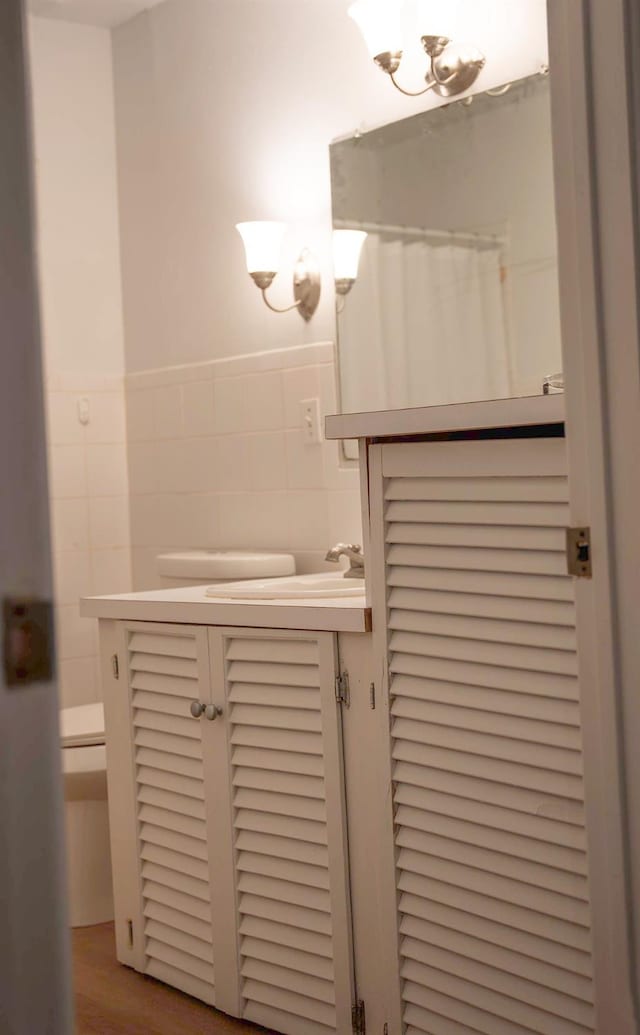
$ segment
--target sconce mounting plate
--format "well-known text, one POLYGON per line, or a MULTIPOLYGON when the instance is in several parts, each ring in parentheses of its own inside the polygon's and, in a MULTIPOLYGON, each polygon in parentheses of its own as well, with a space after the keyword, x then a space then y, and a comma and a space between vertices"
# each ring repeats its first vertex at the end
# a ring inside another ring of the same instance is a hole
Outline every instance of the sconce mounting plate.
POLYGON ((425 50, 431 59, 431 66, 425 80, 437 95, 446 98, 456 96, 472 86, 486 62, 486 58, 477 48, 447 40, 441 37, 424 36, 422 42, 425 50))
POLYGON ((305 248, 301 253, 294 269, 294 296, 299 313, 308 322, 315 312, 319 302, 321 290, 321 279, 319 266, 315 255, 305 248))

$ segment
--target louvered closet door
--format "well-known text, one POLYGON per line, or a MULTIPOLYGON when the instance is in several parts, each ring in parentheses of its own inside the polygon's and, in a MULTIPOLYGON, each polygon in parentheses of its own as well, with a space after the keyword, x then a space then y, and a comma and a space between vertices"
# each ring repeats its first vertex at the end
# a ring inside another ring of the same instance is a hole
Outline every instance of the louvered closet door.
POLYGON ((375 624, 378 650, 385 655, 388 672, 394 817, 395 870, 389 897, 399 943, 398 1012, 390 1030, 415 1035, 585 1035, 594 1031, 589 901, 583 803, 580 715, 572 580, 566 574, 564 543, 568 496, 564 439, 394 444, 374 448, 372 457, 375 624))
POLYGON ((352 969, 339 707, 335 698, 336 653, 334 635, 329 633, 261 632, 254 630, 210 630, 214 701, 222 706, 231 768, 217 778, 231 788, 228 811, 234 850, 240 984, 243 1017, 286 1035, 346 1035, 351 1032, 352 969))
POLYGON ((210 700, 207 632, 196 627, 134 623, 123 625, 128 671, 133 742, 140 891, 142 900, 140 970, 209 1003, 216 1003, 213 958, 212 920, 202 735, 203 723, 190 714, 191 702, 210 700))

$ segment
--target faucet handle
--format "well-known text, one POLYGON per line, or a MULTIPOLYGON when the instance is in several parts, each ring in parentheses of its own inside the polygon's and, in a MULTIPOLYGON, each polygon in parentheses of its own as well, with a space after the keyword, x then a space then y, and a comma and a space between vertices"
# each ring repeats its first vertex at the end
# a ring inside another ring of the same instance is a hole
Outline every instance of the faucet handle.
POLYGON ((337 563, 341 556, 350 557, 354 555, 362 555, 362 546, 358 544, 347 544, 340 542, 332 547, 327 553, 325 559, 337 563))

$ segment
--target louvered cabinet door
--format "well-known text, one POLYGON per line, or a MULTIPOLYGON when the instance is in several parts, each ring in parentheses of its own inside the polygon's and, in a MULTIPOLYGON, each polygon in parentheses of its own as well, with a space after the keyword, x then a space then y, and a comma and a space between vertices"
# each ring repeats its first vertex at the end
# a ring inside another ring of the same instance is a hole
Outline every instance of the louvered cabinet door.
POLYGON ((224 751, 216 753, 221 765, 216 782, 229 788, 228 808, 219 812, 219 838, 233 841, 241 1016, 285 1035, 350 1034, 353 986, 339 706, 335 697, 336 651, 334 634, 212 629, 210 635, 214 702, 224 710, 218 733, 225 731, 230 769, 224 770, 224 751))
POLYGON ((372 567, 376 647, 386 666, 390 731, 389 776, 393 789, 393 817, 389 819, 388 930, 396 940, 397 1012, 388 1029, 395 1035, 589 1035, 594 1029, 588 872, 584 824, 580 715, 572 580, 566 575, 565 530, 569 517, 564 439, 389 444, 372 449, 372 567))
POLYGON ((210 702, 208 642, 206 628, 150 623, 121 623, 121 648, 118 655, 124 660, 129 689, 128 699, 139 894, 139 915, 132 932, 136 942, 135 967, 212 1005, 217 1001, 214 967, 208 843, 209 834, 203 754, 203 720, 190 714, 191 702, 210 702))

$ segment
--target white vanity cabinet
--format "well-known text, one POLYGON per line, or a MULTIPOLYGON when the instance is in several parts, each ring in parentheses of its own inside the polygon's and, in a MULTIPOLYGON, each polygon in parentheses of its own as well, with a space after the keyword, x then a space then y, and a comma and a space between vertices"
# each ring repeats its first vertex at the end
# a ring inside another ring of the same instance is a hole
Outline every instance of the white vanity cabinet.
POLYGON ((101 621, 101 644, 108 746, 108 779, 115 892, 118 959, 234 1015, 292 1035, 322 1035, 351 1032, 354 993, 346 838, 340 707, 336 699, 337 639, 334 633, 225 628, 129 621, 101 621))
POLYGON ((387 811, 383 902, 387 972, 391 977, 389 1032, 395 1035, 460 1035, 471 1031, 489 1035, 584 1035, 595 1030, 587 843, 585 830, 581 723, 573 580, 567 574, 565 531, 569 521, 566 449, 563 437, 375 444, 369 450, 370 541, 368 567, 373 607, 374 652, 384 671, 382 691, 390 720, 378 753, 393 800, 387 811))

